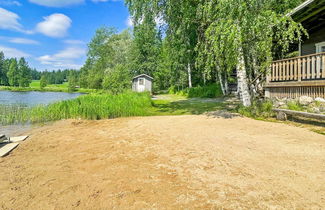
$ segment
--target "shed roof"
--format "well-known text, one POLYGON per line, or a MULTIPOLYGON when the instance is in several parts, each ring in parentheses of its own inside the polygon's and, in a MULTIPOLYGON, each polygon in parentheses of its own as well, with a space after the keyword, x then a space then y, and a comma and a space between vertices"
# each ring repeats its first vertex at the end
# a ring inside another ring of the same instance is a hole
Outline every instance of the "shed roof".
POLYGON ((154 80, 152 77, 146 74, 143 74, 139 75, 133 78, 133 80, 140 77, 147 77, 153 80, 154 80))

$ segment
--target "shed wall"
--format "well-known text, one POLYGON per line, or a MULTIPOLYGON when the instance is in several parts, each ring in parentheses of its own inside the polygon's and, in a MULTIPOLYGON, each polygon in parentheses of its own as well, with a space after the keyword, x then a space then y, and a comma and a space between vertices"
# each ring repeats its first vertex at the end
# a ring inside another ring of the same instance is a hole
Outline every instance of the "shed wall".
POLYGON ((145 91, 151 92, 152 94, 152 83, 153 83, 152 79, 144 76, 142 77, 140 77, 133 79, 132 84, 132 90, 136 92, 140 92, 139 90, 138 83, 140 78, 143 78, 145 81, 145 91))

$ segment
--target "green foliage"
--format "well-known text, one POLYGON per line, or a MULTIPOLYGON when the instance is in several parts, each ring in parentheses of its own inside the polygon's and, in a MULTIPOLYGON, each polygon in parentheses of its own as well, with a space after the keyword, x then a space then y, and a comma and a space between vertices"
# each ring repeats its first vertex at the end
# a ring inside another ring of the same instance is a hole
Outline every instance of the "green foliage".
POLYGON ((287 103, 287 106, 289 110, 300 111, 304 111, 304 107, 301 105, 296 101, 291 101, 287 103))
POLYGON ((35 74, 33 80, 40 80, 35 78, 39 78, 43 75, 45 76, 48 83, 49 84, 62 84, 68 80, 69 75, 71 71, 74 71, 76 73, 74 74, 79 74, 79 71, 77 71, 72 69, 59 70, 61 69, 54 71, 50 71, 44 70, 46 71, 35 73, 36 72, 32 73, 35 74))
POLYGON ((200 86, 192 88, 189 89, 188 93, 188 97, 191 98, 199 97, 202 98, 214 98, 219 97, 223 95, 221 88, 219 84, 211 84, 211 85, 200 87, 200 86))
POLYGON ((15 86, 15 87, 19 86, 19 71, 17 61, 16 59, 11 59, 10 61, 9 72, 8 70, 7 75, 9 82, 9 83, 11 86, 15 86))
POLYGON ((32 77, 31 76, 31 70, 28 64, 24 58, 20 58, 18 65, 18 82, 20 87, 28 87, 31 82, 32 77))
POLYGON ((76 89, 78 85, 78 74, 74 71, 70 71, 69 73, 68 82, 69 80, 68 84, 68 88, 69 92, 73 92, 77 90, 76 89))
POLYGON ((95 120, 121 117, 138 116, 143 116, 148 115, 148 111, 152 106, 150 95, 146 93, 136 93, 127 92, 117 95, 105 94, 101 95, 97 94, 84 95, 72 100, 63 101, 51 104, 46 106, 42 105, 35 107, 29 108, 17 106, 0 106, 0 124, 29 123, 38 123, 66 119, 80 119, 78 118, 95 120))
POLYGON ((258 100, 254 101, 253 100, 252 106, 248 107, 243 107, 245 106, 240 105, 237 110, 238 112, 239 113, 244 116, 249 117, 260 119, 271 118, 269 117, 274 117, 274 112, 272 111, 273 105, 272 101, 267 100, 263 101, 258 100))
POLYGON ((161 44, 161 39, 160 35, 157 30, 155 21, 154 14, 149 14, 145 13, 147 14, 140 23, 134 26, 134 38, 131 46, 130 57, 130 62, 132 70, 135 75, 142 74, 146 74, 150 76, 155 76, 158 67, 161 44))
POLYGON ((115 94, 120 93, 130 88, 131 84, 131 76, 129 71, 127 68, 127 66, 121 64, 117 64, 113 69, 107 69, 105 73, 105 76, 103 82, 103 88, 110 91, 115 94))
POLYGON ((222 90, 221 89, 220 84, 210 84, 212 85, 194 87, 192 88, 187 88, 180 90, 176 90, 178 89, 174 86, 171 86, 169 89, 169 93, 171 94, 175 94, 188 97, 189 98, 215 98, 223 96, 222 90))
POLYGON ((0 52, 0 85, 10 86, 17 87, 28 87, 31 82, 32 76, 32 70, 29 66, 25 59, 21 57, 18 62, 16 58, 7 59, 6 60, 3 52, 0 52))
MULTIPOLYGON (((115 28, 102 27, 97 30, 94 37, 91 41, 88 46, 88 57, 85 64, 81 69, 79 82, 80 86, 84 88, 99 89, 108 89, 112 88, 112 92, 120 91, 121 87, 125 88, 126 75, 131 75, 131 70, 130 53, 132 40, 132 36, 129 30, 126 30, 120 33, 117 33, 115 28), (109 77, 114 77, 114 79, 109 77)), ((130 89, 131 85, 128 86, 130 89)))
POLYGON ((47 85, 47 81, 45 75, 42 75, 40 81, 40 88, 42 89, 46 87, 47 85))

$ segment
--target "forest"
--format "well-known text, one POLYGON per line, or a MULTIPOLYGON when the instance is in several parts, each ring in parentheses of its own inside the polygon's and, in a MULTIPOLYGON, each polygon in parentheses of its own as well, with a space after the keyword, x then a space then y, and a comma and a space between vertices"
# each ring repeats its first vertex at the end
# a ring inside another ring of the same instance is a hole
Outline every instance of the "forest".
POLYGON ((185 1, 180 4, 178 0, 125 0, 132 18, 133 28, 119 33, 115 28, 103 27, 97 30, 94 37, 89 44, 88 57, 86 62, 80 71, 80 86, 85 88, 106 89, 117 92, 130 87, 130 82, 133 76, 144 73, 154 77, 154 85, 155 91, 170 89, 176 91, 215 84, 219 86, 224 95, 230 94, 229 83, 236 83, 238 87, 238 93, 244 105, 249 106, 255 98, 261 96, 262 86, 270 64, 272 60, 285 57, 306 33, 302 26, 291 19, 288 12, 302 2, 301 0, 223 0, 215 1, 193 0, 185 1))

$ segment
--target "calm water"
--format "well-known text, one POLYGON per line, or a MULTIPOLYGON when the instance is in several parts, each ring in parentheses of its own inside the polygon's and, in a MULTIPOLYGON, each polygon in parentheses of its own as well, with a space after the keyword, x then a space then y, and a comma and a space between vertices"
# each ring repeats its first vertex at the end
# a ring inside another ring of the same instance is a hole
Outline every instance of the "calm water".
MULTIPOLYGON (((10 105, 19 104, 25 106, 33 106, 42 104, 45 105, 55 102, 59 101, 73 99, 83 94, 80 93, 75 93, 53 92, 37 92, 33 91, 29 92, 18 92, 4 91, 0 91, 0 104, 10 105)), ((5 134, 8 136, 16 135, 20 135, 24 133, 32 127, 31 125, 18 125, 4 126, 0 125, 0 134, 5 134)))
POLYGON ((46 105, 55 102, 64 100, 73 99, 83 94, 80 93, 76 93, 54 92, 38 92, 34 91, 28 92, 18 92, 4 91, 0 91, 0 104, 10 105, 15 104, 20 104, 28 106, 33 106, 37 105, 42 104, 46 105))

